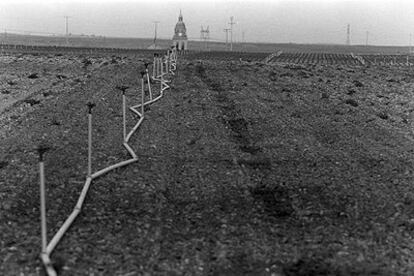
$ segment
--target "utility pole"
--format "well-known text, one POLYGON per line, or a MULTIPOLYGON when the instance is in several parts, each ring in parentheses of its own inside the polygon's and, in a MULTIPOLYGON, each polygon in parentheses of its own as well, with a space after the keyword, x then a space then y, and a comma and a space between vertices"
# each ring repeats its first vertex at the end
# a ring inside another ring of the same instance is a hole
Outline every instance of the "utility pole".
POLYGON ((204 29, 202 25, 201 27, 200 36, 200 40, 203 41, 204 47, 207 51, 208 49, 208 42, 210 37, 209 34, 209 27, 208 25, 206 29, 204 29))
POLYGON ((245 40, 245 32, 243 29, 242 34, 242 45, 243 51, 245 47, 244 48, 245 44, 244 46, 245 40))
POLYGON ((347 34, 346 45, 348 45, 349 46, 351 42, 350 41, 350 24, 348 24, 347 27, 347 34))
POLYGON ((412 51, 412 34, 410 34, 409 45, 409 55, 411 55, 412 51))
POLYGON ((231 30, 229 28, 225 28, 224 31, 225 33, 226 31, 226 43, 225 46, 226 44, 226 49, 228 49, 228 32, 231 30))
POLYGON ((369 38, 369 31, 367 31, 366 34, 366 48, 368 46, 369 38))
POLYGON ((160 21, 153 21, 154 25, 154 43, 153 41, 154 45, 154 49, 158 48, 156 47, 157 31, 157 27, 159 22, 160 24, 160 21))
POLYGON ((231 41, 230 47, 230 51, 233 51, 233 25, 237 23, 233 22, 234 17, 232 15, 230 18, 230 24, 229 22, 230 27, 231 41))
POLYGON ((66 26, 65 30, 66 44, 68 47, 69 43, 69 24, 68 22, 70 17, 68 16, 64 16, 65 20, 65 28, 66 26))

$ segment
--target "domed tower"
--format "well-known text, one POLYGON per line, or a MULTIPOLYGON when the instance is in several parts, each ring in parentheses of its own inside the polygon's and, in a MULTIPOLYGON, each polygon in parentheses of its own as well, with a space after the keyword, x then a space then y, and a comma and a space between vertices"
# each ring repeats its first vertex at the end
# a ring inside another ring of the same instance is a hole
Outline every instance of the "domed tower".
POLYGON ((179 50, 187 50, 188 46, 188 39, 186 33, 186 29, 185 25, 183 21, 183 17, 180 9, 180 14, 178 20, 178 21, 175 27, 175 32, 173 38, 173 46, 177 48, 179 50))

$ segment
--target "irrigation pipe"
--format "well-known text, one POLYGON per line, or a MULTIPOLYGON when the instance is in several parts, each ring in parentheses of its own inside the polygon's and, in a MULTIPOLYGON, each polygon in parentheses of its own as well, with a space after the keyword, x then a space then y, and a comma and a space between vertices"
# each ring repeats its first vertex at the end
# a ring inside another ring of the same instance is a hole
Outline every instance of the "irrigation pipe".
POLYGON ((157 74, 159 78, 161 78, 162 72, 162 59, 163 58, 159 57, 157 59, 158 67, 157 65, 158 71, 157 69, 158 73, 159 74, 157 74))
MULTIPOLYGON (((165 82, 165 80, 162 74, 160 79, 156 79, 160 81, 160 95, 155 98, 151 99, 150 100, 145 102, 141 101, 141 104, 140 104, 130 107, 130 110, 134 112, 139 116, 143 116, 144 112, 142 108, 144 106, 149 105, 157 101, 163 97, 163 91, 171 87, 165 82), (138 111, 137 108, 140 108, 141 106, 141 112, 138 111)), ((146 72, 148 81, 149 83, 149 77, 148 72, 146 72)))
POLYGON ((165 79, 162 78, 166 75, 168 75, 168 60, 166 57, 166 61, 164 61, 160 64, 162 64, 161 69, 161 81, 165 83, 168 83, 172 81, 165 79), (165 67, 165 72, 164 70, 165 67))
POLYGON ((128 134, 126 140, 127 143, 129 140, 137 129, 138 129, 144 119, 144 118, 142 115, 138 122, 128 134))
POLYGON ((146 73, 145 72, 141 72, 141 115, 144 119, 145 105, 144 107, 145 99, 144 82, 144 77, 146 73))
POLYGON ((126 100, 125 91, 122 91, 122 105, 123 121, 123 138, 124 144, 125 146, 126 136, 126 100))
POLYGON ((88 108, 88 173, 88 177, 90 177, 92 173, 92 109, 96 105, 90 102, 87 104, 88 108))
MULTIPOLYGON (((140 117, 137 123, 127 135, 126 128, 126 103, 125 90, 122 90, 122 108, 123 120, 122 124, 123 138, 123 145, 131 156, 132 158, 107 167, 92 174, 92 110, 95 104, 91 103, 87 103, 88 109, 88 160, 87 177, 77 202, 72 212, 50 241, 51 242, 47 243, 47 231, 45 177, 44 176, 44 161, 43 157, 48 148, 41 146, 37 149, 39 154, 40 199, 41 241, 41 251, 40 258, 45 268, 45 272, 50 276, 56 276, 57 274, 50 257, 54 249, 80 213, 88 191, 93 179, 97 178, 113 170, 127 165, 137 161, 138 159, 137 155, 128 144, 129 140, 139 127, 144 119, 144 106, 153 103, 161 98, 164 90, 169 88, 164 77, 162 58, 159 58, 154 55, 153 70, 153 80, 155 75, 159 76, 160 86, 160 95, 153 99, 150 84, 148 66, 146 63, 146 71, 141 73, 141 103, 134 107, 130 107, 130 110, 134 112, 140 117), (146 75, 150 93, 150 100, 145 102, 144 76, 146 75), (141 112, 135 109, 141 107, 141 112)), ((176 51, 168 51, 166 58, 166 62, 171 62, 175 67, 176 60, 172 59, 172 55, 176 55, 176 51)))
POLYGON ((145 69, 146 77, 148 85, 149 94, 150 100, 151 101, 153 97, 152 94, 151 85, 149 73, 148 67, 149 63, 145 63, 145 69))
POLYGON ((100 176, 105 174, 110 171, 124 166, 134 162, 138 160, 135 158, 134 158, 124 161, 118 163, 110 166, 92 174, 92 179, 94 179, 100 176))
POLYGON ((47 149, 48 148, 43 147, 39 147, 38 149, 39 155, 39 164, 40 186, 40 203, 41 223, 41 227, 42 253, 46 253, 47 241, 47 235, 46 214, 46 204, 45 187, 44 166, 43 154, 44 154, 47 149))
POLYGON ((131 155, 134 159, 137 159, 137 155, 136 154, 130 146, 125 142, 124 141, 123 145, 126 149, 131 155))
POLYGON ((153 62, 153 68, 152 75, 152 79, 155 80, 157 76, 156 69, 156 59, 158 55, 158 54, 155 53, 154 55, 153 62))

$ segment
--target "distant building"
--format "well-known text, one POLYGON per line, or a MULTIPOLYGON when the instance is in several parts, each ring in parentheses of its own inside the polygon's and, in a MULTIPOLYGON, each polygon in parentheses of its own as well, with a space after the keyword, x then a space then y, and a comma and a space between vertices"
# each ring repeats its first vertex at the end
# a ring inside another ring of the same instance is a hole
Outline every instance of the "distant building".
POLYGON ((175 28, 175 32, 173 38, 173 46, 177 48, 179 50, 187 50, 188 48, 188 39, 186 33, 186 29, 185 25, 183 21, 183 17, 180 10, 179 20, 176 25, 175 28))

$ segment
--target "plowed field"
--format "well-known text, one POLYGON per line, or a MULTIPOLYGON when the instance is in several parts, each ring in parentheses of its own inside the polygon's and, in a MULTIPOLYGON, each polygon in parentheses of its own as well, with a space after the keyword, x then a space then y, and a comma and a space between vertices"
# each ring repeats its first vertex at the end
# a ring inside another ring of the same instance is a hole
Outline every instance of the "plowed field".
MULTIPOLYGON (((52 255, 63 275, 383 275, 412 275, 414 260, 413 115, 414 73, 408 68, 385 68, 373 66, 265 64, 260 62, 204 60, 184 56, 179 58, 177 73, 165 97, 149 108, 141 129, 130 144, 141 158, 138 162, 104 176, 93 183, 81 214, 52 255)), ((41 266, 38 257, 40 250, 39 200, 36 146, 40 141, 47 142, 53 149, 46 154, 46 173, 49 239, 54 234, 74 206, 85 179, 87 156, 87 134, 86 101, 97 103, 94 115, 94 171, 128 156, 121 146, 122 132, 121 94, 116 85, 127 85, 128 104, 138 103, 138 74, 148 56, 106 57, 23 55, 0 58, 0 88, 2 103, 0 119, 0 275, 36 275, 41 266)), ((127 124, 132 127, 135 121, 131 114, 127 124)))

